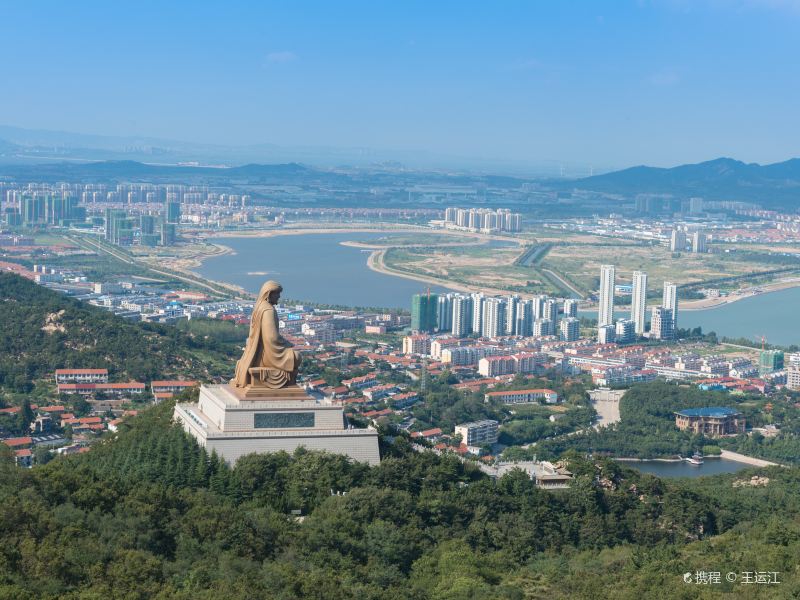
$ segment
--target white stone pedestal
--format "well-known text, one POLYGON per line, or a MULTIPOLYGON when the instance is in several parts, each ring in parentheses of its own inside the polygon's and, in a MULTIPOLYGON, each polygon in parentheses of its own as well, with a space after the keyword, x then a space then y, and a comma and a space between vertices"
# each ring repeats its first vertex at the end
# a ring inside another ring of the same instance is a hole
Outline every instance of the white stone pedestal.
POLYGON ((252 453, 274 452, 282 450, 292 453, 298 447, 347 455, 354 460, 375 465, 380 462, 377 433, 374 428, 362 429, 347 428, 342 407, 304 395, 300 396, 295 387, 284 394, 273 392, 266 398, 245 399, 228 385, 202 385, 198 404, 176 404, 174 417, 209 453, 214 451, 232 466, 240 456, 252 453))

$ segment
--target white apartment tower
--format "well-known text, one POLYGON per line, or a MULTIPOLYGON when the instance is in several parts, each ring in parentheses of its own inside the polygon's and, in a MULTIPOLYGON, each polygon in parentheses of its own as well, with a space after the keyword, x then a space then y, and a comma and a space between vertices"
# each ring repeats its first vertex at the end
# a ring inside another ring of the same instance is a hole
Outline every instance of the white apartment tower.
POLYGON ((634 331, 637 336, 642 336, 645 331, 645 318, 647 285, 647 273, 640 271, 633 271, 632 287, 631 308, 631 320, 634 324, 634 331))
POLYGON ((520 335, 516 328, 516 320, 517 308, 520 303, 520 297, 513 295, 506 298, 506 304, 505 331, 507 335, 520 335))
POLYGON ((471 295, 473 304, 472 325, 472 332, 482 336, 483 333, 483 314, 485 298, 483 293, 474 293, 471 295))
POLYGON ((677 331, 678 306, 677 291, 677 285, 666 280, 664 283, 662 305, 666 309, 671 310, 672 322, 672 328, 673 332, 677 331))
POLYGON ((673 252, 682 252, 685 250, 686 242, 686 237, 685 232, 677 228, 672 230, 670 242, 670 250, 673 252))
POLYGON ((574 299, 565 299, 563 305, 563 310, 565 318, 568 317, 578 317, 578 300, 574 299))
POLYGON ((564 319, 560 322, 560 339, 564 341, 575 341, 579 339, 580 333, 580 322, 578 318, 569 316, 564 319))
POLYGON ((601 265, 599 297, 598 322, 598 327, 613 324, 614 308, 615 274, 615 269, 614 265, 601 265))
POLYGON ((487 298, 483 304, 483 322, 482 335, 485 337, 498 337, 506 335, 505 319, 506 315, 506 303, 504 299, 500 298, 487 298))
POLYGON ((452 327, 452 302, 454 294, 449 293, 444 295, 439 295, 437 303, 437 331, 449 331, 452 327))
POLYGON ((515 318, 515 331, 517 335, 526 336, 531 336, 533 320, 532 309, 533 303, 529 300, 518 302, 516 307, 515 318))
POLYGON ((461 337, 465 337, 472 332, 473 312, 473 298, 469 296, 461 294, 455 294, 452 300, 452 308, 451 331, 454 336, 461 337))
POLYGON ((700 231, 694 231, 692 238, 692 249, 693 253, 706 253, 706 237, 704 233, 700 231))
POLYGON ((674 338, 673 317, 672 310, 662 306, 657 306, 652 309, 650 338, 654 339, 663 340, 669 340, 674 338))

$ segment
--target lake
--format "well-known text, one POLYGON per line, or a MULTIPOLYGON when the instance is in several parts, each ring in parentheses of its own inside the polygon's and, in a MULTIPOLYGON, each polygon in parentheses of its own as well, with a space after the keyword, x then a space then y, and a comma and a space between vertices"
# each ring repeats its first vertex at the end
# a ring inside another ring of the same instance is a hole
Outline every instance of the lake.
POLYGON ((745 463, 719 458, 706 458, 702 465, 696 466, 684 461, 655 461, 651 460, 639 461, 620 461, 623 465, 661 477, 697 477, 736 472, 752 466, 745 463))
MULTIPOLYGON (((286 298, 319 303, 409 309, 412 294, 426 291, 427 284, 395 276, 375 272, 368 268, 367 259, 371 251, 340 245, 344 241, 365 241, 391 237, 391 233, 371 232, 346 232, 279 236, 264 238, 216 238, 219 242, 233 249, 235 254, 208 258, 196 271, 204 277, 238 285, 255 294, 265 280, 275 278, 284 285, 286 298)), ((793 313, 800 304, 800 287, 758 295, 716 308, 696 311, 679 312, 679 326, 685 328, 702 327, 704 332, 714 331, 719 335, 733 338, 740 337, 756 340, 764 335, 769 343, 788 345, 800 343, 800 322, 793 313)), ((512 241, 493 240, 491 246, 515 245, 512 241)), ((444 287, 431 285, 431 292, 451 292, 444 287)), ((617 310, 616 317, 628 317, 628 310, 617 310)), ((582 312, 581 316, 596 317, 596 311, 582 312)))
MULTIPOLYGON (((768 343, 786 346, 800 343, 800 321, 796 317, 797 308, 800 304, 800 287, 797 287, 753 296, 714 308, 698 310, 679 310, 678 327, 683 328, 694 328, 700 326, 705 333, 716 332, 719 337, 742 338, 759 341, 763 335, 768 343)), ((615 310, 615 318, 629 318, 631 312, 626 308, 615 310)), ((597 310, 579 312, 581 316, 597 319, 597 310)), ((651 305, 648 305, 647 320, 649 321, 651 305)))
MULTIPOLYGON (((262 284, 269 279, 277 280, 283 285, 285 298, 301 301, 338 305, 410 309, 412 295, 426 291, 428 284, 373 271, 366 265, 371 250, 340 245, 344 241, 366 241, 390 237, 388 233, 350 232, 291 235, 262 238, 217 238, 213 240, 231 248, 235 253, 208 258, 195 270, 205 278, 234 284, 256 294, 262 284)), ((430 285, 431 292, 439 293, 452 291, 440 286, 430 285)))
POLYGON ((760 340, 761 336, 765 337, 767 342, 786 346, 800 343, 800 322, 797 318, 797 308, 800 304, 800 287, 797 287, 753 296, 712 309, 679 312, 679 326, 683 328, 693 328, 701 325, 704 332, 715 331, 718 335, 733 338, 743 337, 753 340, 760 340))

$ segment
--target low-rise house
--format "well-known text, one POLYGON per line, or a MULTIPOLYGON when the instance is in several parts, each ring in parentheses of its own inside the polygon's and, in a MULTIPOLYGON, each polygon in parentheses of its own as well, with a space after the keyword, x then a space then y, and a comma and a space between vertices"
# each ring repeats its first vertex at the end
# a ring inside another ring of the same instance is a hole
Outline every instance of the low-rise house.
POLYGON ((362 389, 362 394, 371 401, 376 401, 384 398, 398 391, 398 387, 393 384, 383 384, 364 389, 362 389))
POLYGON ((108 383, 108 369, 56 369, 55 374, 56 383, 108 383))
POLYGON ((489 392, 485 394, 485 401, 488 402, 493 400, 508 404, 534 403, 543 400, 549 404, 554 404, 558 402, 558 395, 555 391, 548 389, 526 389, 522 390, 489 392))
POLYGON ((33 441, 32 437, 28 436, 23 437, 9 438, 2 440, 5 445, 16 451, 16 450, 30 448, 33 446, 33 441))
POLYGON ((27 448, 22 449, 14 450, 15 463, 17 466, 25 468, 31 468, 33 464, 33 455, 31 450, 27 448))
POLYGON ((58 384, 58 393, 71 394, 92 395, 96 393, 103 393, 115 395, 132 394, 142 394, 145 389, 145 383, 133 382, 115 383, 90 383, 84 384, 70 383, 58 384))
POLYGON ((411 433, 411 438, 420 438, 424 439, 428 441, 434 441, 442 437, 443 433, 441 428, 432 428, 427 430, 416 432, 411 433))
POLYGON ((394 395, 389 401, 393 409, 402 409, 410 407, 419 400, 419 395, 415 392, 407 392, 394 395))
POLYGON ((745 421, 740 412, 734 409, 726 407, 705 407, 701 408, 684 409, 675 413, 675 424, 681 430, 688 430, 696 434, 700 434, 712 437, 718 437, 726 435, 732 435, 745 432, 745 421))
POLYGON ((377 375, 374 372, 366 375, 357 377, 342 381, 342 384, 348 388, 355 390, 373 386, 378 383, 377 375))
POLYGON ((180 393, 187 389, 198 386, 196 381, 172 380, 158 380, 151 382, 151 390, 155 398, 159 400, 172 397, 176 393, 180 393))

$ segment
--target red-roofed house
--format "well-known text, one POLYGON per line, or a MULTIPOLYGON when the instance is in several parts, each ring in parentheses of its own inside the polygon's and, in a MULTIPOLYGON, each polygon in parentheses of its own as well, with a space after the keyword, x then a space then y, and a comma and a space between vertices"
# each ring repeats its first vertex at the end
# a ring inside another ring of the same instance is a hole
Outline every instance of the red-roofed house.
POLYGON ((361 389, 366 387, 370 387, 377 384, 378 380, 376 374, 372 373, 363 376, 357 377, 342 381, 343 385, 350 389, 361 389))
POLYGON ((328 384, 325 379, 314 379, 316 380, 307 381, 305 384, 306 389, 315 391, 319 391, 328 384))
POLYGON ((195 381, 169 380, 151 381, 151 391, 156 399, 161 399, 165 397, 161 394, 169 394, 166 398, 172 397, 173 393, 179 393, 189 388, 195 387, 198 383, 195 381))
POLYGON ((10 438, 2 440, 2 442, 11 448, 16 450, 17 449, 30 448, 33 444, 33 440, 29 435, 24 437, 10 438))
POLYGON ((435 440, 442 436, 442 432, 441 428, 434 428, 426 430, 419 432, 413 432, 411 435, 412 438, 422 438, 431 441, 435 440))
POLYGON ((14 452, 16 465, 20 467, 28 468, 32 467, 33 461, 33 455, 31 450, 26 448, 27 449, 19 449, 14 452))

